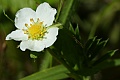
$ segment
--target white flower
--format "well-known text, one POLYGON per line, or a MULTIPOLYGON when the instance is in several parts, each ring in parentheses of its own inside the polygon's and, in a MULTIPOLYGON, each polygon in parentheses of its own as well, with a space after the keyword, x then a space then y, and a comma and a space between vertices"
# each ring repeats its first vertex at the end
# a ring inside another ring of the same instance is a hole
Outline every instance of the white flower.
POLYGON ((32 51, 36 51, 39 52, 43 50, 43 49, 48 47, 50 46, 56 41, 57 37, 56 37, 58 34, 58 28, 56 27, 48 27, 53 24, 54 17, 56 13, 56 9, 52 8, 48 3, 45 2, 41 4, 37 7, 36 12, 30 8, 24 8, 19 10, 16 14, 15 21, 15 25, 18 29, 14 31, 13 31, 9 34, 7 35, 6 40, 10 40, 13 39, 17 41, 21 41, 20 45, 20 49, 23 51, 26 51, 24 50, 28 49, 32 51))

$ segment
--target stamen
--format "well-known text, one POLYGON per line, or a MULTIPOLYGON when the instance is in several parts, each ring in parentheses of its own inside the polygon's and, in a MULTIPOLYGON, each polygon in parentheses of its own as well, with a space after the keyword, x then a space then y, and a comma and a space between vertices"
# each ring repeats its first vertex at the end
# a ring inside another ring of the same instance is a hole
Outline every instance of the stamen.
POLYGON ((30 22, 34 22, 33 17, 32 19, 31 17, 30 22))
POLYGON ((25 25, 28 29, 28 24, 26 24, 25 25))
POLYGON ((29 25, 32 26, 32 24, 29 25))
POLYGON ((41 21, 39 20, 41 19, 37 18, 37 22, 41 21))
POLYGON ((35 40, 40 40, 44 38, 45 33, 47 33, 47 29, 43 24, 43 20, 41 23, 39 18, 38 17, 36 22, 35 23, 32 17, 30 20, 31 23, 32 21, 32 23, 28 25, 29 24, 25 24, 25 26, 29 29, 25 30, 23 28, 24 34, 27 34, 28 35, 28 39, 35 40))
POLYGON ((40 24, 43 24, 43 22, 40 22, 40 24))
POLYGON ((24 33, 24 34, 28 34, 28 31, 24 29, 22 29, 24 33))

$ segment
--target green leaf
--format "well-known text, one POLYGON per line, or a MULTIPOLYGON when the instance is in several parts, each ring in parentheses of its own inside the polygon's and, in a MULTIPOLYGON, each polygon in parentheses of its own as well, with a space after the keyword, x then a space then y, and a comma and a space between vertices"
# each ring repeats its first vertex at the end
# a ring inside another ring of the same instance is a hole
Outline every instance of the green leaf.
POLYGON ((117 50, 113 50, 109 51, 99 59, 96 61, 95 62, 93 65, 99 64, 101 62, 113 56, 117 50))
POLYGON ((94 52, 96 47, 97 47, 97 45, 101 39, 98 39, 94 40, 87 51, 87 55, 91 56, 94 52))
POLYGON ((96 39, 96 37, 89 39, 86 43, 84 48, 86 49, 84 50, 86 54, 87 54, 87 53, 89 49, 92 45, 93 43, 96 39))
POLYGON ((75 34, 78 40, 81 40, 81 38, 79 30, 79 26, 77 24, 77 27, 75 29, 75 34))
POLYGON ((120 66, 120 59, 116 59, 112 60, 106 60, 96 65, 95 68, 99 70, 104 69, 109 67, 113 67, 120 66))
POLYGON ((71 23, 70 24, 69 29, 74 35, 74 29, 71 23))
POLYGON ((99 71, 107 68, 120 66, 120 59, 112 59, 114 60, 108 59, 110 60, 106 60, 100 63, 93 67, 94 68, 90 71, 95 73, 99 71))
POLYGON ((75 38, 76 40, 77 38, 77 41, 81 39, 79 32, 79 28, 77 24, 77 28, 76 26, 75 31, 71 23, 69 25, 69 30, 74 34, 75 38))
POLYGON ((57 80, 61 79, 68 78, 67 72, 68 74, 69 72, 63 65, 59 65, 54 67, 38 72, 37 72, 33 74, 28 76, 21 79, 19 80, 57 80))
POLYGON ((77 24, 77 27, 75 29, 75 34, 78 35, 79 35, 79 28, 77 24))
POLYGON ((108 38, 107 40, 102 41, 97 44, 95 49, 94 49, 93 53, 90 58, 90 60, 94 59, 95 58, 97 54, 99 54, 100 51, 105 47, 107 42, 108 42, 108 38))
POLYGON ((88 68, 84 67, 82 70, 78 71, 78 74, 85 76, 89 76, 93 75, 99 71, 100 71, 107 68, 120 66, 120 59, 113 59, 115 60, 108 59, 110 60, 106 60, 92 67, 88 68))
POLYGON ((68 63, 72 66, 76 66, 74 65, 80 61, 78 60, 83 58, 81 58, 82 56, 82 49, 80 45, 74 40, 74 36, 70 31, 66 29, 61 29, 63 30, 59 30, 59 33, 58 38, 54 45, 55 47, 55 49, 56 47, 60 54, 61 53, 60 55, 65 59, 66 62, 67 60, 67 64, 68 63))

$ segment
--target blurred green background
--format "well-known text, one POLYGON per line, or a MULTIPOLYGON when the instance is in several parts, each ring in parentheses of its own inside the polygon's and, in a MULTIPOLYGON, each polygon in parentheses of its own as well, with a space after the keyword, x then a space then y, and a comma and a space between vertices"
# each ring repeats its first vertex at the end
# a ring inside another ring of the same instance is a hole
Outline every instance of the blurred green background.
MULTIPOLYGON (((14 20, 16 12, 20 9, 25 7, 29 7, 35 10, 37 6, 41 3, 46 1, 47 2, 53 7, 58 8, 59 0, 0 0, 0 80, 18 80, 18 79, 31 74, 39 70, 40 65, 43 59, 43 57, 44 55, 42 51, 41 54, 39 54, 38 58, 35 63, 34 60, 29 57, 30 51, 26 50, 28 51, 23 52, 19 49, 17 47, 19 44, 20 43, 12 40, 10 41, 5 41, 5 38, 7 34, 16 29, 13 22, 12 22, 4 15, 3 10, 4 10, 7 15, 13 20, 14 20)), ((106 50, 115 49, 120 49, 120 0, 77 0, 78 3, 74 3, 78 6, 73 7, 73 9, 71 9, 71 13, 73 13, 68 16, 69 17, 69 21, 67 22, 71 22, 75 27, 77 23, 78 24, 80 29, 80 34, 83 41, 84 43, 87 39, 92 29, 93 31, 92 35, 89 36, 98 36, 98 38, 108 39, 109 37, 109 41, 107 45, 106 50)), ((101 79, 101 80, 120 80, 120 67, 115 67, 111 68, 105 69, 101 71, 99 76, 97 77, 101 76, 101 79)), ((116 54, 112 57, 112 59, 116 58, 120 58, 120 50, 118 50, 116 54)), ((54 64, 57 64, 57 62, 55 61, 56 63, 54 64)), ((100 79, 100 78, 96 78, 99 79, 100 79)))

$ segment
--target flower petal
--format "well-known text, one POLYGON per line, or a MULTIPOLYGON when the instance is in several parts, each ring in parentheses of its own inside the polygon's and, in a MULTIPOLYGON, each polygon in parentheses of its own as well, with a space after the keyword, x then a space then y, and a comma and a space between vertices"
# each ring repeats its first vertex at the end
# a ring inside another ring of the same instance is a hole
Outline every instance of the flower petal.
POLYGON ((54 45, 52 44, 56 41, 57 37, 56 37, 58 34, 58 28, 56 27, 55 27, 48 29, 47 33, 48 32, 45 36, 45 39, 43 41, 45 45, 46 48, 52 45, 54 45))
POLYGON ((25 33, 21 30, 17 30, 13 31, 9 34, 7 35, 6 40, 10 40, 13 39, 17 41, 26 40, 28 39, 28 35, 24 34, 25 33))
POLYGON ((30 24, 30 20, 32 17, 35 21, 36 19, 36 15, 35 11, 34 11, 30 8, 22 8, 24 9, 20 9, 16 14, 15 21, 15 26, 19 29, 26 29, 25 23, 26 24, 27 22, 28 26, 30 24))
POLYGON ((22 41, 20 44, 20 48, 23 52, 24 51, 27 49, 32 50, 30 51, 35 51, 39 52, 43 50, 45 47, 45 46, 42 41, 34 40, 35 41, 31 40, 27 40, 29 41, 22 41))
POLYGON ((37 7, 36 12, 37 16, 36 14, 37 18, 41 18, 39 19, 44 22, 44 25, 48 26, 52 25, 53 21, 54 21, 54 17, 57 11, 56 10, 56 9, 51 7, 48 3, 45 2, 41 4, 37 7))

